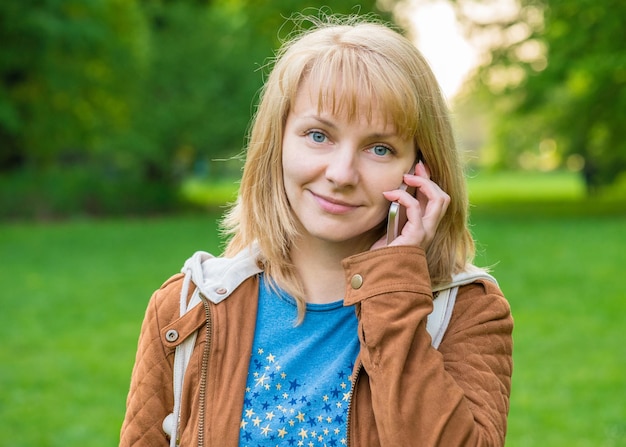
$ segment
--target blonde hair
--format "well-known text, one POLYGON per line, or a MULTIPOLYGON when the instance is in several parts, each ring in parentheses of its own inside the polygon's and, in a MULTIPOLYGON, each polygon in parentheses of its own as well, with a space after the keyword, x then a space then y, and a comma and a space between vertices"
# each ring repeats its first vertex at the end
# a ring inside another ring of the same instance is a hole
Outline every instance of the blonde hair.
POLYGON ((320 87, 320 107, 352 117, 364 110, 372 111, 368 105, 375 101, 404 136, 413 136, 434 181, 451 196, 450 205, 438 228, 426 255, 433 286, 449 282, 453 273, 461 270, 474 257, 474 242, 467 227, 468 201, 462 165, 456 147, 446 104, 433 73, 422 55, 410 41, 386 25, 359 17, 335 17, 322 20, 308 18, 315 26, 286 42, 278 52, 273 68, 263 88, 248 139, 247 155, 237 201, 226 215, 222 223, 226 234, 231 237, 225 251, 226 256, 233 255, 255 241, 259 244, 263 257, 260 261, 273 284, 278 283, 296 298, 301 319, 304 311, 304 299, 301 285, 290 258, 290 248, 298 233, 298 226, 289 205, 283 185, 282 156, 282 142, 286 120, 303 80, 313 78, 320 87))

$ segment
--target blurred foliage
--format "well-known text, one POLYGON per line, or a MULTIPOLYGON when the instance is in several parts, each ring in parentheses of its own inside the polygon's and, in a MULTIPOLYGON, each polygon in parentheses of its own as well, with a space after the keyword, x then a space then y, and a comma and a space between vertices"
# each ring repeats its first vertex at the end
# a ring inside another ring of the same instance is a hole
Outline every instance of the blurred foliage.
MULTIPOLYGON (((102 214, 165 211, 177 205, 177 189, 184 178, 192 174, 207 174, 211 159, 232 156, 242 150, 255 96, 262 84, 262 69, 290 28, 285 19, 297 12, 317 14, 326 3, 322 0, 305 2, 257 0, 25 0, 0 2, 0 190, 0 217, 49 217, 83 213, 102 214)), ((367 13, 376 11, 375 1, 338 0, 324 13, 367 13)))
POLYGON ((622 19, 626 14, 626 3, 619 0, 522 0, 507 2, 492 0, 450 0, 455 5, 458 15, 470 38, 487 48, 480 67, 470 86, 469 98, 482 104, 482 110, 488 112, 492 121, 492 138, 493 160, 498 166, 550 170, 565 166, 582 174, 589 192, 595 192, 600 188, 615 182, 626 170, 626 127, 623 123, 626 112, 626 53, 624 49, 625 33, 622 19), (513 6, 504 10, 497 6, 513 6))

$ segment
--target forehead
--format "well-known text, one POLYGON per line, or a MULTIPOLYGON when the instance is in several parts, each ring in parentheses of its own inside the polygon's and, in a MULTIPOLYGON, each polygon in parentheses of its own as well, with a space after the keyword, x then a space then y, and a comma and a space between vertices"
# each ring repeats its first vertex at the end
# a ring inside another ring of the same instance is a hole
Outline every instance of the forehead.
POLYGON ((349 121, 364 120, 371 123, 378 121, 382 126, 394 128, 402 137, 415 136, 418 125, 418 104, 414 89, 408 79, 384 61, 376 60, 366 60, 362 55, 344 49, 330 55, 326 54, 313 60, 302 73, 290 102, 292 108, 298 98, 306 94, 317 107, 317 111, 336 116, 341 116, 349 121))
POLYGON ((398 127, 390 110, 382 105, 379 98, 359 93, 358 89, 340 89, 336 83, 331 88, 313 79, 306 79, 300 84, 292 104, 292 109, 295 114, 337 119, 347 122, 355 122, 364 123, 378 131, 383 131, 387 133, 398 133, 398 127))

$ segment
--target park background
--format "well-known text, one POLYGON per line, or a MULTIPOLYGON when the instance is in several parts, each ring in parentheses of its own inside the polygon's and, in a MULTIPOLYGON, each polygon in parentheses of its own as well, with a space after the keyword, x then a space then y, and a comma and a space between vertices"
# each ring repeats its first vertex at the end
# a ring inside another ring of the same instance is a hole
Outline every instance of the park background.
MULTIPOLYGON (((248 120, 272 52, 292 28, 284 19, 296 11, 314 12, 330 2, 226 0, 27 0, 0 3, 0 388, 0 446, 116 446, 141 322, 150 294, 197 249, 219 253, 223 243, 216 229, 224 206, 235 198, 248 120)), ((507 446, 626 446, 626 351, 623 327, 626 287, 623 281, 626 240, 626 55, 623 49, 626 5, 617 0, 464 0, 360 1, 332 1, 333 13, 374 12, 404 29, 424 51, 435 39, 420 32, 433 16, 433 5, 455 12, 458 28, 475 53, 474 66, 449 99, 461 147, 466 154, 472 208, 471 225, 478 244, 477 265, 491 266, 511 304, 516 323, 513 386, 507 446)), ((429 58, 452 49, 451 40, 443 40, 429 58)))

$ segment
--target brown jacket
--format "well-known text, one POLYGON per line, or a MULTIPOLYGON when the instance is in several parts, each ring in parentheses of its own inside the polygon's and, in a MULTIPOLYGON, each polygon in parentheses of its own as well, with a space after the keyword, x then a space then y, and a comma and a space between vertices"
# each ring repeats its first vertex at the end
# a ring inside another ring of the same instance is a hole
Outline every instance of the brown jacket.
MULTIPOLYGON (((504 446, 512 370, 512 319, 509 306, 496 285, 486 280, 461 287, 447 331, 438 350, 434 349, 425 327, 426 317, 432 310, 432 293, 424 253, 420 248, 389 247, 356 255, 344 260, 347 288, 343 304, 354 305, 359 319, 360 352, 355 365, 353 392, 348 419, 348 444, 353 447, 386 446, 504 446), (357 274, 363 278, 362 285, 350 281, 357 274)), ((186 371, 181 412, 180 446, 238 446, 246 379, 254 333, 258 285, 257 275, 245 280, 228 299, 216 304, 207 300, 179 318, 179 297, 183 275, 175 275, 152 296, 142 328, 119 446, 169 446, 161 424, 173 408, 172 369, 175 346, 198 329, 196 347, 186 371), (178 331, 178 339, 170 343, 165 335, 172 329, 178 331)))

